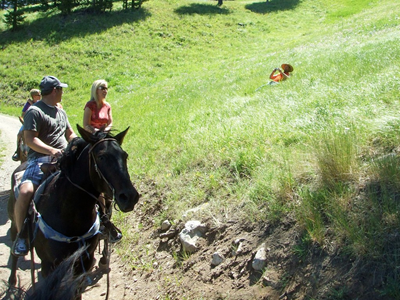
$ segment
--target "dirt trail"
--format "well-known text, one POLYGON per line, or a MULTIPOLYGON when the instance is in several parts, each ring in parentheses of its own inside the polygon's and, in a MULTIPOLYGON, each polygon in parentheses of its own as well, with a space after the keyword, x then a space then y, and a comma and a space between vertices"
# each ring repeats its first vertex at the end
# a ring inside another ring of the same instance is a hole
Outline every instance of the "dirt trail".
MULTIPOLYGON (((14 162, 11 158, 16 146, 16 136, 21 125, 18 118, 0 114, 0 211, 0 299, 22 299, 20 291, 7 292, 7 284, 10 273, 10 253, 11 241, 9 233, 10 223, 7 213, 7 206, 10 190, 10 182, 11 174, 20 163, 14 162)), ((125 297, 125 286, 121 270, 116 260, 117 256, 113 254, 110 266, 112 270, 110 274, 112 289, 110 293, 109 299, 130 299, 125 297)), ((17 286, 24 291, 29 291, 31 287, 31 277, 30 273, 31 265, 30 255, 19 259, 17 277, 17 286)), ((83 296, 83 300, 105 299, 106 285, 106 275, 103 275, 95 285, 87 289, 83 296)), ((35 252, 35 277, 40 279, 40 261, 35 252)))
MULTIPOLYGON (((0 295, 4 296, 3 292, 7 287, 6 283, 7 283, 10 272, 10 252, 11 242, 9 234, 10 222, 7 213, 7 205, 10 189, 10 181, 11 175, 14 170, 19 164, 18 162, 14 162, 11 157, 15 150, 16 144, 16 136, 21 125, 18 119, 16 118, 0 114, 0 129, 1 153, 0 180, 0 295)), ((27 256, 26 259, 20 259, 19 262, 18 281, 17 285, 25 290, 29 288, 30 284, 30 261, 27 256)), ((5 295, 9 298, 12 299, 11 295, 5 295)))

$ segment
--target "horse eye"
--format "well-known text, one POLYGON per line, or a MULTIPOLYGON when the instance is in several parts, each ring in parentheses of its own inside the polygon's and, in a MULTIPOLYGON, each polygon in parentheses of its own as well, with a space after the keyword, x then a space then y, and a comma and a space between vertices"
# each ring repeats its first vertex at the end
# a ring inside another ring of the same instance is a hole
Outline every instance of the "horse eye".
POLYGON ((96 157, 98 158, 97 159, 101 161, 102 160, 104 160, 104 155, 100 155, 96 157))

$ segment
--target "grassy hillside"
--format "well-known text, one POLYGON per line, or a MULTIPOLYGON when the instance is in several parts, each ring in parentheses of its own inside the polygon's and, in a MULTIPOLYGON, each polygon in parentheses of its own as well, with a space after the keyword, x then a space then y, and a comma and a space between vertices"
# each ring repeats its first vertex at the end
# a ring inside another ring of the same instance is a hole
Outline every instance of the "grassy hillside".
MULTIPOLYGON (((70 85, 64 95, 63 104, 73 124, 82 122, 84 104, 89 99, 91 82, 100 78, 106 79, 111 87, 107 98, 112 105, 116 129, 131 128, 124 146, 130 156, 129 165, 134 181, 145 189, 155 191, 162 198, 163 214, 154 216, 158 225, 165 218, 181 218, 184 211, 202 205, 204 216, 212 216, 217 222, 238 217, 253 221, 278 221, 287 214, 293 214, 303 229, 305 245, 312 242, 323 246, 329 238, 341 242, 346 253, 373 258, 389 257, 398 267, 398 260, 387 251, 393 243, 400 224, 398 190, 400 184, 398 150, 399 143, 400 51, 400 10, 396 0, 337 0, 272 0, 268 2, 228 1, 219 9, 213 1, 150 1, 137 11, 121 11, 121 3, 115 1, 113 12, 100 15, 88 15, 84 9, 77 9, 72 16, 60 16, 57 10, 42 12, 38 6, 26 8, 27 23, 19 32, 10 32, 1 24, 0 86, 1 112, 17 116, 31 88, 37 87, 43 75, 52 74, 70 85), (275 86, 267 85, 270 72, 282 63, 291 63, 294 67, 292 79, 275 86)), ((153 199, 146 195, 142 201, 151 207, 153 199)), ((397 271, 387 275, 396 282, 397 271)))

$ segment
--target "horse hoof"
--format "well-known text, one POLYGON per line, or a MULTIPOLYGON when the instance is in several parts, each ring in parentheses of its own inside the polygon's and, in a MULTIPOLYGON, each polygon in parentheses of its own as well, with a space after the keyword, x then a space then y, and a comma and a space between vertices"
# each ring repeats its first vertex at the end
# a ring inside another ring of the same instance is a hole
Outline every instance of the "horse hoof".
POLYGON ((99 260, 99 261, 98 265, 100 269, 106 269, 108 265, 107 259, 103 257, 99 260))
POLYGON ((8 285, 9 283, 9 287, 15 287, 16 285, 16 278, 9 278, 8 285))

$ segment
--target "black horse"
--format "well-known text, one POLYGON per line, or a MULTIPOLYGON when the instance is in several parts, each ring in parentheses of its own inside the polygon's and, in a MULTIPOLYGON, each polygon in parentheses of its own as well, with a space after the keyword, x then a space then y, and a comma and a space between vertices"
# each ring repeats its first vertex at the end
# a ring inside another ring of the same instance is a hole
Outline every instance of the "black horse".
MULTIPOLYGON (((115 199, 117 205, 122 212, 132 211, 139 198, 138 193, 131 182, 127 167, 127 154, 120 146, 129 128, 114 136, 108 133, 99 131, 94 134, 89 133, 77 125, 81 138, 74 139, 68 146, 59 163, 61 171, 50 176, 36 192, 35 200, 37 212, 36 216, 39 229, 34 238, 33 246, 41 260, 41 268, 43 277, 47 277, 61 262, 81 247, 88 247, 74 267, 74 273, 78 275, 90 270, 94 262, 94 252, 99 240, 98 230, 99 222, 97 207, 99 194, 103 194, 106 198, 115 199)), ((8 206, 11 222, 11 238, 15 240, 14 208, 15 198, 12 187, 8 206)), ((16 285, 16 275, 17 257, 12 256, 12 268, 9 280, 9 285, 16 285)))

